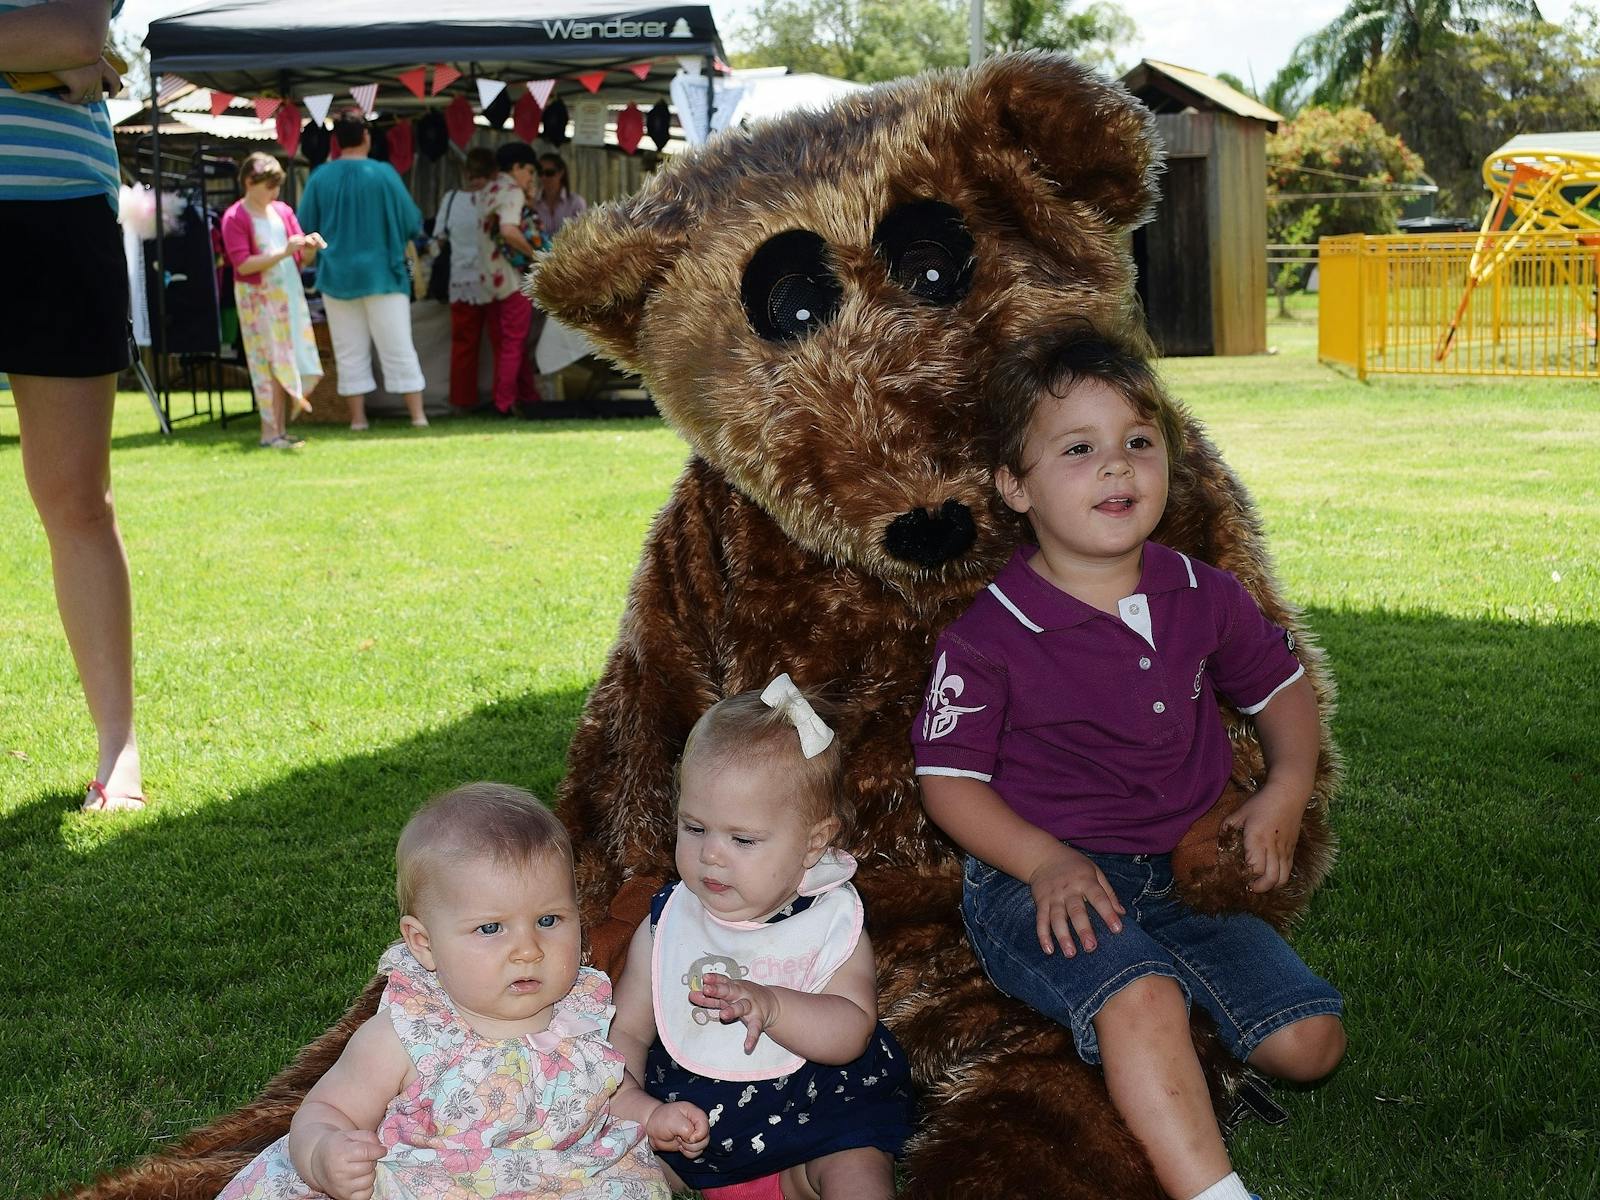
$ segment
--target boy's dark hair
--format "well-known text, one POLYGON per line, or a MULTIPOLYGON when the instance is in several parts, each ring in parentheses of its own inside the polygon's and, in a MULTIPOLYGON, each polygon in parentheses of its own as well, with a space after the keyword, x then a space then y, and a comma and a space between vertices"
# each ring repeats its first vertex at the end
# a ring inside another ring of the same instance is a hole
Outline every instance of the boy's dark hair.
POLYGON ((495 154, 498 165, 502 171, 509 171, 514 165, 538 165, 538 156, 526 142, 511 141, 503 144, 496 150, 495 154))
POLYGON ((401 833, 396 850, 396 895, 400 915, 416 915, 417 907, 441 871, 487 857, 498 865, 526 865, 556 855, 571 869, 574 858, 569 836, 563 823, 531 793, 512 785, 475 781, 430 799, 413 815, 401 833))
POLYGON ((984 399, 984 421, 990 470, 1005 468, 1019 480, 1028 473, 1023 459, 1028 431, 1042 395, 1063 396, 1077 381, 1098 380, 1124 397, 1141 416, 1157 425, 1165 443, 1170 472, 1183 451, 1183 422, 1146 357, 1084 328, 1023 339, 995 366, 984 399))
POLYGON ((333 128, 334 137, 341 149, 351 149, 359 146, 367 132, 365 119, 355 113, 344 113, 335 120, 333 128))
POLYGON ((485 147, 474 147, 465 153, 462 173, 464 178, 482 180, 492 179, 497 172, 497 164, 494 152, 485 147))

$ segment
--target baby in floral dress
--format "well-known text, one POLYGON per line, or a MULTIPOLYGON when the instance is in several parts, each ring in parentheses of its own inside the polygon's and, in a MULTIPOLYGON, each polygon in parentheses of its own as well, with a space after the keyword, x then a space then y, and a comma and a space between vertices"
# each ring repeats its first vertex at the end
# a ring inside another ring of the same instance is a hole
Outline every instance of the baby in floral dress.
POLYGON ((478 782, 430 800, 406 825, 396 851, 401 942, 389 947, 378 966, 389 978, 377 1013, 355 1032, 338 1062, 308 1091, 285 1136, 261 1153, 223 1190, 218 1200, 461 1200, 578 1197, 588 1200, 667 1200, 670 1194, 634 1114, 657 1107, 625 1073, 623 1056, 606 1041, 613 1010, 607 976, 579 964, 581 942, 570 844, 562 824, 530 794, 509 786, 478 782))

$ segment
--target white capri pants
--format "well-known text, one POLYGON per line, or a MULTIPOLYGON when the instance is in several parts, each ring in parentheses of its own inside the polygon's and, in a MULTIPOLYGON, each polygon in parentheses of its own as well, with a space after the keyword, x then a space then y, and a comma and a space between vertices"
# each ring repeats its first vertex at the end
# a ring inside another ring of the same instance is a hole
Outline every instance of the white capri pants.
POLYGON ((386 391, 399 395, 423 391, 425 381, 412 338, 409 297, 401 293, 386 293, 351 299, 323 296, 336 365, 338 394, 349 396, 364 395, 377 389, 371 362, 371 344, 377 345, 386 391))

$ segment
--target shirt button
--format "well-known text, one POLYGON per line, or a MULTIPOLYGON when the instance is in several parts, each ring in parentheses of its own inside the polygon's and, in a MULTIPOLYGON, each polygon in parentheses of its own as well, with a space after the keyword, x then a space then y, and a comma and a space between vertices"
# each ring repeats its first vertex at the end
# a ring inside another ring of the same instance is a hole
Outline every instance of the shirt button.
POLYGON ((1164 713, 1165 709, 1164 703, 1160 701, 1156 701, 1152 707, 1153 711, 1158 714, 1164 713))
POLYGON ((1149 670, 1152 664, 1151 661, 1148 657, 1141 657, 1138 662, 1139 668, 1142 670, 1149 670))
POLYGON ((1134 614, 1140 613, 1141 609, 1138 604, 1131 604, 1129 607, 1129 611, 1134 614))

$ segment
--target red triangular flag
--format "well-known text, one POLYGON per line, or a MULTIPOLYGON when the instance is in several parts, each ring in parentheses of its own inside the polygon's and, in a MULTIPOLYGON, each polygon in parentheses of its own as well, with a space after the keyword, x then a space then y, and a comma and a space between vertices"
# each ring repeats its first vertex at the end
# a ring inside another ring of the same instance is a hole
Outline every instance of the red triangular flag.
POLYGON ((603 84, 605 77, 605 71, 593 71, 580 74, 573 77, 590 93, 596 93, 603 84))
POLYGON ((461 72, 449 64, 439 63, 434 66, 431 94, 436 96, 451 84, 461 78, 461 72))
POLYGON ((523 94, 514 104, 512 120, 514 132, 521 141, 531 142, 538 136, 542 114, 542 107, 534 97, 531 90, 525 90, 523 94))
POLYGON ((628 155, 634 154, 642 138, 644 131, 644 117, 636 104, 630 102, 618 116, 616 122, 616 133, 618 144, 628 155))
POLYGON ((626 69, 633 73, 642 82, 649 74, 653 66, 652 62, 645 62, 636 64, 629 65, 626 69))
POLYGON ((400 73, 395 77, 419 99, 424 98, 426 89, 426 67, 420 67, 400 73))
POLYGON ((460 148, 465 150, 473 134, 475 126, 474 117, 470 103, 465 96, 458 94, 444 110, 444 115, 450 139, 460 148))
POLYGON ((215 90, 210 92, 210 111, 212 116, 217 116, 223 113, 235 98, 232 94, 215 90))
POLYGON ((264 122, 272 118, 282 102, 280 98, 262 97, 256 97, 253 101, 254 108, 258 119, 264 122))
POLYGON ((289 155, 293 156, 297 151, 301 136, 301 116, 299 110, 292 100, 284 102, 278 109, 275 116, 276 136, 278 141, 289 155))
POLYGON ((414 138, 413 123, 409 118, 397 121, 389 130, 387 138, 388 160, 391 166, 402 175, 411 168, 414 160, 414 138))

